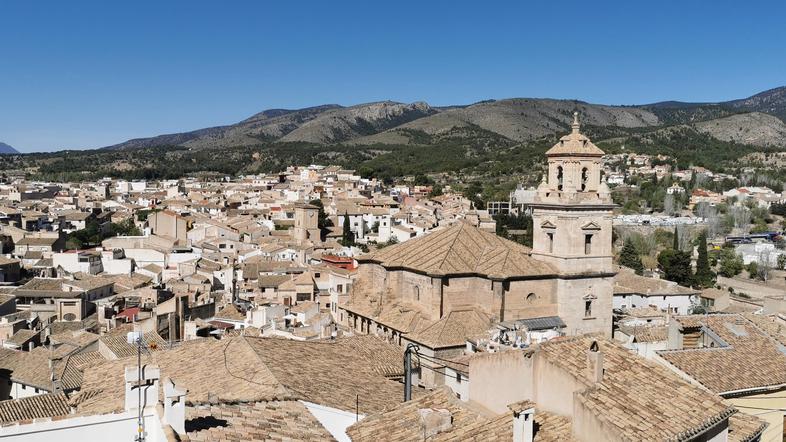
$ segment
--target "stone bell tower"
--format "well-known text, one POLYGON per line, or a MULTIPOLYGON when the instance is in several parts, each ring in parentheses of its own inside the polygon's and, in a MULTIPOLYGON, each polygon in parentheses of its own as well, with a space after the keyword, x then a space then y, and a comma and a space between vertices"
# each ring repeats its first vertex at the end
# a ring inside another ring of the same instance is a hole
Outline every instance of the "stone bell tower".
POLYGON ((557 296, 559 314, 568 327, 568 333, 602 332, 611 335, 612 292, 614 271, 612 260, 612 211, 614 207, 608 187, 602 180, 602 157, 604 153, 580 132, 580 125, 577 111, 574 115, 571 133, 562 137, 546 154, 548 165, 548 173, 538 188, 533 207, 533 245, 532 256, 552 264, 559 273, 557 296))

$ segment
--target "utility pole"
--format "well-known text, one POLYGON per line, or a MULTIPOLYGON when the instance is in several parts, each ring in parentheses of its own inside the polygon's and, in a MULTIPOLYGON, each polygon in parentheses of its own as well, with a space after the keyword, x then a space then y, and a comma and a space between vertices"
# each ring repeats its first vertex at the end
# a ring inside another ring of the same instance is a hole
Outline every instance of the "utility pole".
POLYGON ((142 395, 142 368, 141 359, 143 343, 143 332, 139 331, 129 332, 127 336, 127 342, 130 344, 136 344, 137 348, 138 358, 137 362, 138 378, 137 388, 138 392, 138 425, 137 434, 134 440, 138 442, 144 442, 146 438, 144 419, 143 415, 144 411, 142 395))
POLYGON ((405 349, 404 360, 404 401, 406 402, 411 400, 411 391, 412 383, 411 379, 412 365, 412 354, 413 350, 417 355, 419 348, 416 344, 409 343, 405 349))

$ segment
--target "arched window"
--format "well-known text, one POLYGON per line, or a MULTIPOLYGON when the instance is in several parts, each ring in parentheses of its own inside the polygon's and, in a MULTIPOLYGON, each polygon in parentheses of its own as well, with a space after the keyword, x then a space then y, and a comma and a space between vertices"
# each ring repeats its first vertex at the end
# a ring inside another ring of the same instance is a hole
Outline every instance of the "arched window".
POLYGON ((526 296, 526 300, 528 303, 532 303, 536 301, 536 296, 534 293, 530 293, 526 296))
POLYGON ((419 301, 420 299, 419 287, 417 286, 415 286, 413 292, 414 290, 414 297, 416 301, 419 301))
POLYGON ((588 170, 585 166, 585 168, 582 168, 581 175, 581 191, 585 191, 586 190, 586 186, 588 179, 588 170))
POLYGON ((557 170, 557 182, 558 186, 557 186, 560 191, 563 189, 563 167, 558 165, 557 170))

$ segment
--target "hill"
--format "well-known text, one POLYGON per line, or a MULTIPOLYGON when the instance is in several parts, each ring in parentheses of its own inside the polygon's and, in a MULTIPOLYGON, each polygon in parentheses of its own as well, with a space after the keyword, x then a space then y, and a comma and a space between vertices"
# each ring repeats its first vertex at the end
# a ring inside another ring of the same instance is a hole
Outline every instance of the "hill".
POLYGON ((468 105, 434 107, 424 102, 402 103, 387 101, 362 104, 347 107, 331 104, 293 110, 273 109, 261 112, 235 124, 131 140, 111 146, 107 149, 129 149, 165 146, 177 146, 200 149, 252 146, 265 142, 300 142, 324 145, 341 143, 355 145, 398 145, 431 144, 424 140, 456 135, 458 130, 466 138, 473 138, 481 131, 493 133, 513 142, 527 142, 566 131, 573 111, 581 112, 583 124, 604 129, 600 135, 617 135, 654 128, 686 124, 698 124, 697 129, 721 140, 739 139, 740 134, 734 134, 733 126, 742 124, 745 141, 764 146, 781 145, 776 139, 781 132, 776 121, 764 116, 771 116, 786 122, 786 87, 780 87, 743 99, 717 103, 692 103, 672 101, 632 106, 615 106, 587 103, 582 101, 533 98, 516 98, 484 101, 468 105), (733 116, 743 113, 759 113, 755 116, 741 118, 733 116))
POLYGON ((0 154, 18 154, 19 152, 14 148, 6 143, 0 142, 0 154))

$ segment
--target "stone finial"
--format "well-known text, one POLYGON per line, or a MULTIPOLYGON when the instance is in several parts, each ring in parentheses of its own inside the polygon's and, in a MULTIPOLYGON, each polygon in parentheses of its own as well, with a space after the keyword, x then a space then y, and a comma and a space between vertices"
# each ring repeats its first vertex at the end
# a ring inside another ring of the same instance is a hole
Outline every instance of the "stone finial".
POLYGON ((579 115, 577 111, 574 111, 573 116, 574 117, 572 125, 572 129, 573 133, 579 133, 580 125, 579 121, 578 116, 579 115))

